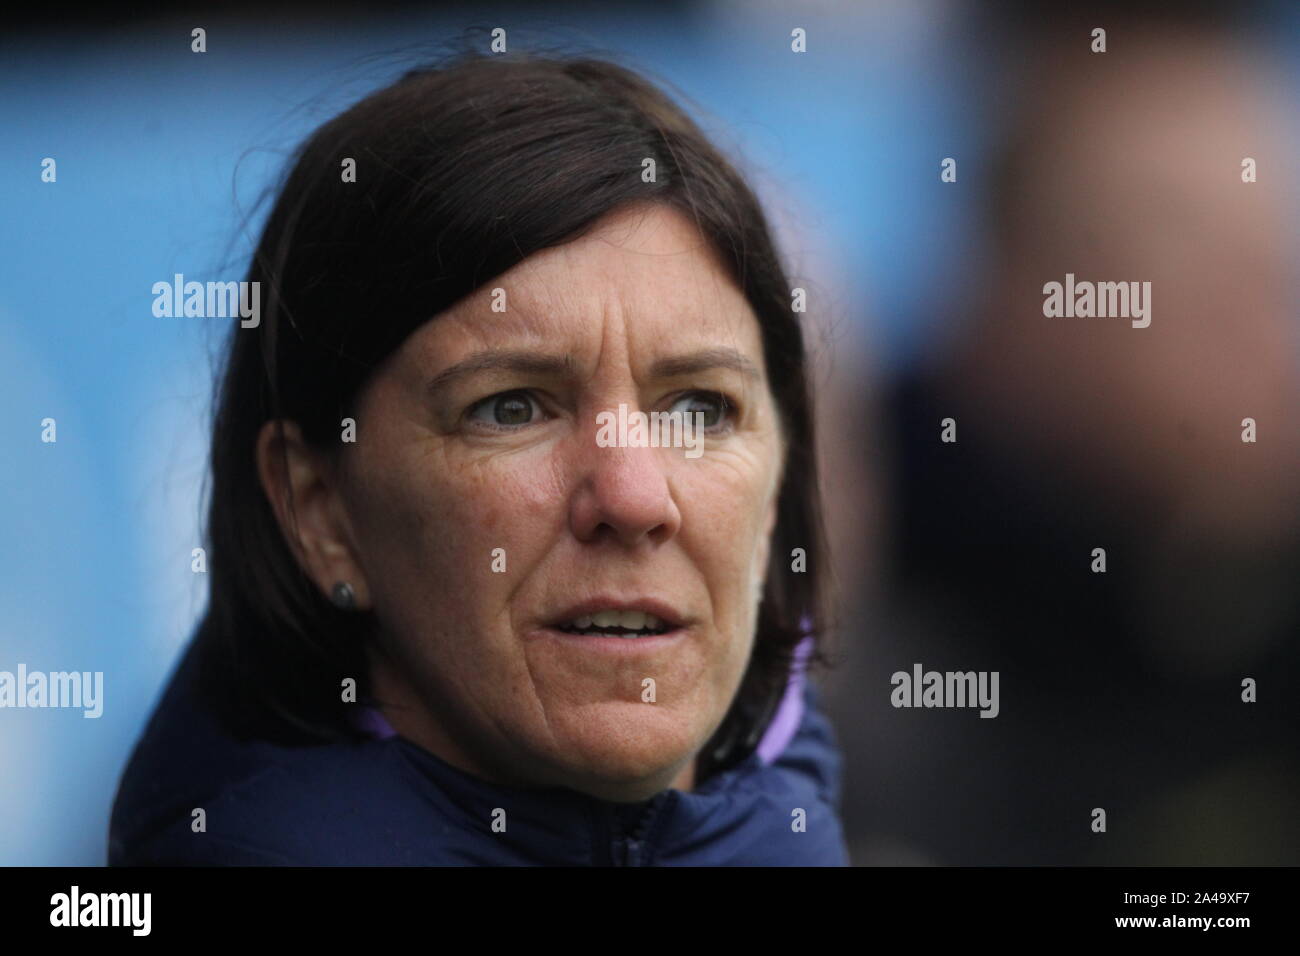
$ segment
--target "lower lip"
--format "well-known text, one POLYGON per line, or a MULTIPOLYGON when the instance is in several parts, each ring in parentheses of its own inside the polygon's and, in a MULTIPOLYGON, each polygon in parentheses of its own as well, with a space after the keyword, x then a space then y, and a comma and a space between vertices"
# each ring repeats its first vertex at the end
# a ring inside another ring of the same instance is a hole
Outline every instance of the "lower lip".
POLYGON ((678 643, 685 638, 688 629, 681 627, 659 634, 633 638, 605 635, 591 635, 577 634, 550 627, 545 627, 532 632, 529 636, 533 638, 548 638, 589 651, 627 654, 666 649, 678 643))

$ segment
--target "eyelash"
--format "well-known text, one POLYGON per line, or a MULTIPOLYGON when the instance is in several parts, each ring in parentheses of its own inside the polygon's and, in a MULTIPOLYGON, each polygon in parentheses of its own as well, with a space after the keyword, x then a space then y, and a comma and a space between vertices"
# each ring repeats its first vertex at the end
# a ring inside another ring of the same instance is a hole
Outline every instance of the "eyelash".
MULTIPOLYGON (((516 425, 506 425, 474 419, 473 414, 481 408, 489 408, 493 402, 509 396, 524 396, 540 412, 545 413, 544 405, 532 391, 527 389, 512 389, 490 395, 474 403, 466 410, 465 417, 476 427, 496 432, 514 432, 535 424, 535 420, 516 425)), ((701 398, 714 400, 719 406, 720 423, 705 427, 705 433, 720 434, 731 430, 739 407, 726 393, 709 390, 689 390, 675 395, 670 405, 676 405, 686 398, 701 398)))
POLYGON ((503 398, 516 395, 524 397, 540 412, 544 412, 543 404, 532 391, 525 389, 512 389, 490 395, 472 404, 466 411, 465 415, 474 427, 496 432, 514 432, 536 423, 535 420, 518 425, 504 425, 500 423, 478 420, 473 418, 474 413, 481 408, 490 408, 493 403, 503 398))
POLYGON ((711 434, 718 434, 729 432, 735 425, 735 415, 739 410, 737 404, 725 393, 708 390, 693 390, 679 394, 671 404, 675 405, 684 399, 693 398, 701 398, 712 399, 718 404, 721 421, 717 424, 705 427, 705 432, 711 434))

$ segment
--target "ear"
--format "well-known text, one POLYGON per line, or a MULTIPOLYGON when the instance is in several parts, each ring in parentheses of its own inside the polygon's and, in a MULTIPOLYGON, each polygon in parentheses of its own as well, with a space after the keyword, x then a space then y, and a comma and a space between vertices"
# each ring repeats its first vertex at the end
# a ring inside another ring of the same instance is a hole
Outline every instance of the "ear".
POLYGON ((304 571, 328 599, 337 583, 346 582, 354 590, 357 609, 369 607, 370 599, 368 584, 359 564, 340 490, 335 466, 321 453, 305 441, 297 424, 287 420, 267 421, 259 433, 256 450, 259 479, 287 544, 304 571))

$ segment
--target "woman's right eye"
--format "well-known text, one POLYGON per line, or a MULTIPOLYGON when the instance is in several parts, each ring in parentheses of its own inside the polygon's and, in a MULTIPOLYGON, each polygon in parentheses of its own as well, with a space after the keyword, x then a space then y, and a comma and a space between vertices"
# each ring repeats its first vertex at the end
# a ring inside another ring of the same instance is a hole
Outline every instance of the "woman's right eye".
POLYGON ((501 430, 513 429, 529 424, 541 416, 541 408, 531 394, 525 391, 510 391, 491 396, 478 402, 469 409, 467 417, 478 424, 501 430))

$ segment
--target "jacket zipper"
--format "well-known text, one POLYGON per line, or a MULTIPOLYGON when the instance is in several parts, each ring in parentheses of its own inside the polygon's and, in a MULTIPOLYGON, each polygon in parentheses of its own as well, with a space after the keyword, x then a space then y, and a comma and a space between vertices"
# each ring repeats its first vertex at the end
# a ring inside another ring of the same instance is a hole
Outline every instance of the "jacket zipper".
POLYGON ((626 866, 644 866, 646 839, 653 821, 662 807, 667 794, 661 793, 652 798, 651 803, 640 812, 635 824, 626 835, 622 835, 617 812, 613 812, 613 824, 615 836, 611 849, 615 865, 626 866))
POLYGON ((634 839, 630 839, 626 842, 625 849, 624 866, 641 866, 641 842, 634 839))

